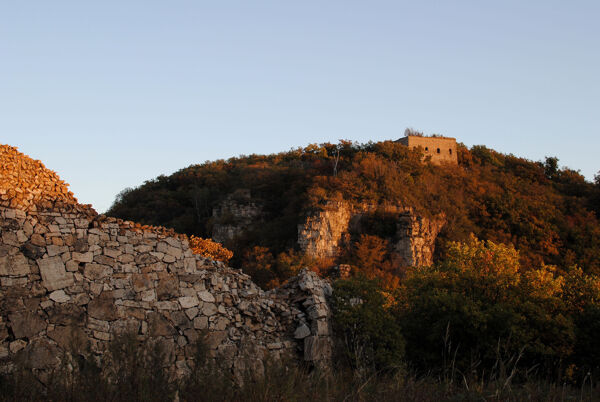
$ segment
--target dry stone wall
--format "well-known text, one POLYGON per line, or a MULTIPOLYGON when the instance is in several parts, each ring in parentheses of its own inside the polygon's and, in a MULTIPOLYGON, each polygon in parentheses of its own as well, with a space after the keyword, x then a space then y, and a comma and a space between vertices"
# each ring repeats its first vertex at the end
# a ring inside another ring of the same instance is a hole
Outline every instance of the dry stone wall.
POLYGON ((244 369, 243 364, 253 362, 253 369, 259 369, 264 357, 280 358, 285 355, 319 365, 328 365, 331 351, 330 315, 326 299, 331 293, 331 285, 306 269, 281 288, 266 292, 257 287, 248 276, 223 264, 192 253, 186 237, 167 229, 146 226, 97 215, 89 206, 80 205, 57 175, 13 148, 0 145, 0 288, 0 370, 10 370, 15 359, 21 359, 35 372, 47 370, 56 365, 63 353, 75 343, 82 348, 88 348, 100 358, 115 335, 125 332, 160 343, 167 352, 166 366, 179 375, 186 372, 194 355, 194 344, 203 336, 213 357, 234 371, 244 369))
POLYGON ((0 208, 0 223, 2 234, 0 245, 0 360, 6 368, 20 354, 37 370, 52 367, 74 336, 88 344, 94 353, 101 355, 116 333, 130 332, 159 341, 168 352, 170 366, 184 372, 193 356, 193 345, 204 332, 212 354, 234 370, 245 357, 261 357, 267 355, 278 358, 286 354, 322 365, 330 356, 329 310, 325 298, 331 291, 330 285, 309 271, 304 271, 282 288, 267 292, 261 290, 243 273, 192 253, 186 240, 155 233, 132 230, 136 225, 114 219, 85 219, 80 216, 49 212, 30 214, 14 209, 0 208))
POLYGON ((234 239, 245 231, 253 224, 259 221, 263 218, 263 212, 262 208, 251 200, 250 190, 245 189, 243 190, 238 190, 221 202, 218 207, 213 209, 212 214, 213 225, 212 230, 211 237, 214 241, 225 244, 234 239))
POLYGON ((55 172, 48 169, 38 160, 34 160, 20 153, 17 148, 0 144, 0 201, 2 205, 13 208, 17 208, 24 211, 51 210, 63 210, 67 209, 88 216, 93 216, 97 213, 88 205, 78 204, 77 200, 69 189, 67 184, 61 180, 55 172))

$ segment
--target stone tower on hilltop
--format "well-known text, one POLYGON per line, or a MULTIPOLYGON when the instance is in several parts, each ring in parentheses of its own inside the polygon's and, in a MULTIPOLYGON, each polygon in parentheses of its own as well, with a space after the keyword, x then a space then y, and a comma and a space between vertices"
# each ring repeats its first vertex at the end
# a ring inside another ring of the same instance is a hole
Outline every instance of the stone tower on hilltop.
POLYGON ((415 135, 407 132, 405 137, 396 141, 411 148, 421 147, 424 153, 424 157, 431 157, 431 163, 438 165, 447 164, 458 165, 456 139, 454 138, 438 136, 432 137, 428 137, 420 135, 415 135))

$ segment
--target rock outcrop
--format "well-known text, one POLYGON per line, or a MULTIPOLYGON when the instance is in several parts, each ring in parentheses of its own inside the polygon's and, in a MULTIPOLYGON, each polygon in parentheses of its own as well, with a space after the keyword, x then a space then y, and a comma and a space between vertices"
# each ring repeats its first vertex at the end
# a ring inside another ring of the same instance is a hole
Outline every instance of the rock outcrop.
POLYGON ((353 226, 361 227, 361 221, 366 215, 380 211, 397 216, 396 227, 396 233, 390 239, 394 244, 394 252, 398 254, 403 264, 407 266, 428 266, 432 264, 436 238, 446 222, 445 218, 442 214, 430 219, 418 214, 411 208, 396 206, 383 206, 363 205, 352 207, 343 202, 334 202, 328 204, 323 210, 315 212, 307 217, 305 223, 298 226, 298 243, 302 251, 307 255, 313 258, 325 258, 337 256, 345 238, 350 238, 350 232, 353 226))
POLYGON ((411 211, 399 216, 397 224, 397 229, 396 236, 397 240, 394 246, 394 250, 402 259, 404 265, 411 266, 431 266, 433 263, 433 256, 435 248, 435 243, 437 236, 445 224, 445 219, 442 214, 433 219, 429 219, 415 214, 411 211))
POLYGON ((343 234, 347 233, 350 221, 354 214, 351 208, 345 202, 331 202, 325 206, 323 210, 317 211, 307 217, 305 223, 298 225, 298 243, 301 250, 310 257, 315 258, 320 258, 335 257, 338 253, 343 234))
POLYGON ((202 335, 213 356, 235 372, 249 355, 258 363, 266 354, 276 358, 286 355, 320 365, 327 364, 330 354, 330 316, 326 298, 331 292, 330 284, 309 271, 303 271, 282 288, 264 292, 253 283, 250 277, 221 263, 193 254, 186 237, 163 228, 150 227, 97 215, 87 206, 81 206, 60 181, 57 176, 47 172, 41 163, 33 161, 10 147, 3 147, 0 155, 3 166, 0 193, 0 368, 9 369, 16 358, 23 357, 33 371, 51 369, 74 341, 87 347, 100 358, 115 335, 126 332, 161 343, 167 354, 166 365, 177 373, 185 373, 193 356, 194 345, 202 335), (23 169, 17 175, 10 170, 19 166, 23 169))

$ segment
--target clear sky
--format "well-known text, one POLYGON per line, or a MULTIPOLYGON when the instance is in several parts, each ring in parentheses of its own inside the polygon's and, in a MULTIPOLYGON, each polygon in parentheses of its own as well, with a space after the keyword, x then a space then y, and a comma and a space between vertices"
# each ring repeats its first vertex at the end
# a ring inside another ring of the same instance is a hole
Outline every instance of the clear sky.
POLYGON ((0 1, 0 143, 13 145, 62 175, 81 202, 92 203, 100 213, 109 207, 118 191, 196 163, 252 153, 270 153, 315 143, 348 139, 362 142, 401 138, 406 127, 455 137, 467 145, 484 144, 494 149, 535 160, 557 155, 562 165, 578 170, 591 180, 600 169, 600 1, 485 1, 324 1, 203 1, 155 0, 49 1, 0 1))

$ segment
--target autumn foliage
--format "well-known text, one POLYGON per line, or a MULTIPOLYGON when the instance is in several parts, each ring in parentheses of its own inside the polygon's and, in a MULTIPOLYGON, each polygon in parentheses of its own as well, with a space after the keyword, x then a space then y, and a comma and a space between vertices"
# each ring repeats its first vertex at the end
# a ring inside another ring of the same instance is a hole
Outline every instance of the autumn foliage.
POLYGON ((189 243, 190 247, 194 253, 217 261, 221 261, 227 263, 233 256, 233 252, 224 247, 220 244, 209 239, 198 237, 192 235, 189 239, 189 243))
MULTIPOLYGON (((235 252, 230 264, 242 268, 247 261, 253 269, 261 272, 260 284, 283 282, 294 270, 281 269, 267 257, 256 259, 250 257, 259 246, 262 254, 270 254, 276 261, 281 253, 295 256, 292 265, 300 263, 297 228, 311 211, 323 208, 332 201, 342 201, 351 206, 408 206, 421 216, 432 217, 442 213, 448 221, 437 238, 435 259, 444 259, 444 246, 448 241, 467 242, 471 234, 494 243, 512 244, 519 253, 519 262, 524 266, 553 265, 562 274, 575 264, 587 273, 600 273, 600 203, 600 182, 590 183, 578 172, 560 166, 555 157, 538 162, 499 153, 484 146, 457 146, 459 166, 436 166, 422 162, 422 154, 392 141, 362 144, 343 141, 337 144, 316 144, 272 155, 251 155, 190 166, 169 176, 160 176, 134 189, 123 190, 108 213, 114 216, 147 224, 171 227, 182 233, 210 239, 215 224, 230 224, 231 217, 214 215, 212 211, 237 190, 246 189, 251 196, 250 202, 259 206, 263 214, 224 246, 235 252)), ((379 215, 375 213, 362 216, 369 224, 350 229, 338 259, 327 263, 347 263, 368 274, 401 278, 406 268, 394 253, 395 231, 398 214, 379 215), (368 247, 363 236, 385 246, 376 248, 380 256, 358 249, 368 247)), ((318 271, 327 272, 321 263, 318 271)))
POLYGON ((449 242, 446 252, 446 258, 431 267, 409 269, 399 287, 391 294, 385 281, 374 282, 359 275, 349 280, 341 280, 336 283, 335 307, 338 329, 345 337, 341 340, 344 350, 356 365, 357 353, 368 353, 361 358, 376 365, 400 365, 407 361, 413 366, 428 371, 446 366, 450 362, 459 372, 482 373, 496 370, 500 360, 516 362, 525 369, 536 368, 537 373, 569 381, 576 381, 600 369, 600 343, 595 335, 600 326, 600 278, 573 266, 564 274, 552 266, 543 265, 535 267, 521 265, 518 251, 513 246, 471 238, 467 242, 449 242), (391 345, 403 345, 405 349, 394 349, 391 345))

